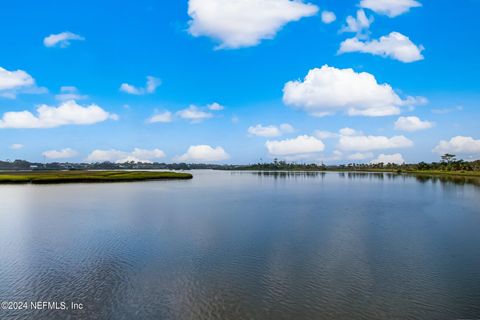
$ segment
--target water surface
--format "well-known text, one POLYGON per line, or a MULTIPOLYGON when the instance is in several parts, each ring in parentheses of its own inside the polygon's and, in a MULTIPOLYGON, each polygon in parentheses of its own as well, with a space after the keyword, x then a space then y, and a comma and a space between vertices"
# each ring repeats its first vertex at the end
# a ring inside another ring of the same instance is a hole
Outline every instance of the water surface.
POLYGON ((0 311, 0 319, 300 319, 465 319, 480 318, 480 187, 478 180, 417 178, 393 174, 337 173, 285 173, 194 171, 194 180, 107 184, 97 184, 0 186, 0 301, 60 301, 83 303, 85 310, 0 311))

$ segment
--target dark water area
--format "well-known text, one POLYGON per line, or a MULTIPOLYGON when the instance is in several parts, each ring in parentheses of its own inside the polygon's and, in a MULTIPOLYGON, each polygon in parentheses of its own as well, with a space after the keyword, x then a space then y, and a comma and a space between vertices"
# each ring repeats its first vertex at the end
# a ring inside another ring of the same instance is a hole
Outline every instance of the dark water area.
POLYGON ((295 173, 194 171, 194 180, 107 184, 97 184, 0 186, 0 302, 61 302, 83 304, 83 310, 0 310, 0 319, 293 319, 480 319, 480 184, 477 179, 419 177, 382 173, 295 173))

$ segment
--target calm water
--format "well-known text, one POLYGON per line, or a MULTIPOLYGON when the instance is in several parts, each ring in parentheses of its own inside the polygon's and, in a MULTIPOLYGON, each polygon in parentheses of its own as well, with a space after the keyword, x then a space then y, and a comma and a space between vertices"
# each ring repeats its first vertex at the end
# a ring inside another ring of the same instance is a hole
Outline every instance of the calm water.
POLYGON ((480 318, 480 185, 479 181, 424 179, 386 174, 281 174, 196 171, 194 180, 121 184, 30 186, 0 186, 0 301, 60 301, 82 303, 85 307, 80 311, 0 311, 0 319, 349 319, 465 319, 480 318))

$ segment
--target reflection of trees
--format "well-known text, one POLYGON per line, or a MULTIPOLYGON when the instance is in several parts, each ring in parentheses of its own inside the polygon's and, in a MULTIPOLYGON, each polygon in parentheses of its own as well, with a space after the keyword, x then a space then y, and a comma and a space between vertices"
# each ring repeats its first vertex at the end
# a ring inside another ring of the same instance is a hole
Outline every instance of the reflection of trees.
MULTIPOLYGON (((279 179, 304 178, 315 178, 319 177, 323 178, 326 174, 325 172, 311 171, 248 171, 249 174, 252 174, 261 177, 266 177, 270 178, 279 179)), ((242 173, 240 172, 236 172, 240 174, 242 173)))
POLYGON ((415 178, 417 182, 424 184, 429 182, 433 184, 439 183, 443 185, 451 184, 454 185, 474 185, 480 187, 480 177, 451 176, 445 175, 414 174, 405 173, 405 174, 390 173, 372 172, 360 172, 339 172, 338 175, 341 178, 356 179, 360 179, 377 180, 382 181, 386 179, 389 180, 405 179, 409 177, 415 178))
POLYGON ((416 180, 419 182, 423 183, 430 182, 435 184, 436 183, 440 183, 443 185, 449 184, 458 185, 474 185, 478 187, 480 187, 480 178, 456 176, 432 176, 420 174, 419 175, 415 175, 416 180))
POLYGON ((394 180, 404 177, 400 174, 393 173, 371 172, 360 172, 356 171, 358 172, 340 172, 339 175, 342 179, 346 177, 350 179, 361 179, 380 180, 394 180))

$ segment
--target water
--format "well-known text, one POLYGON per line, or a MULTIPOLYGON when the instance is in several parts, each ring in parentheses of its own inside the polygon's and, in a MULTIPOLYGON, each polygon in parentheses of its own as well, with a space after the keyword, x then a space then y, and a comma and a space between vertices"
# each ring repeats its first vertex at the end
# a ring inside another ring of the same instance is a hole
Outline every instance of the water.
POLYGON ((390 174, 316 173, 267 173, 196 171, 193 181, 170 181, 110 184, 83 184, 40 186, 0 186, 0 301, 41 301, 82 303, 83 310, 0 310, 0 319, 319 319, 480 319, 480 183, 476 180, 446 180, 409 177, 390 174))

